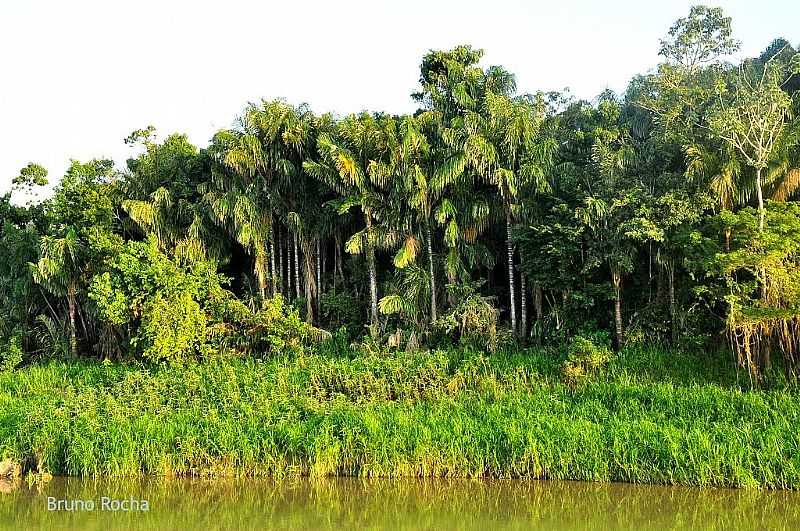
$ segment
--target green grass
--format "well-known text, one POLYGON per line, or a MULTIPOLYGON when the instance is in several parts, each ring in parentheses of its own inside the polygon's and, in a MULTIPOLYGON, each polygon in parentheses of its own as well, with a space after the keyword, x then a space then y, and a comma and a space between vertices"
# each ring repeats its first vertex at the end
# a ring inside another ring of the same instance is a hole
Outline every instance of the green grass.
POLYGON ((265 362, 241 360, 177 366, 141 367, 83 362, 51 362, 0 375, 0 453, 20 460, 34 456, 52 473, 76 475, 312 475, 492 477, 516 477, 779 488, 800 488, 800 396, 794 389, 747 390, 737 387, 735 372, 721 369, 728 361, 704 355, 633 348, 618 355, 605 372, 575 389, 561 383, 558 368, 562 359, 556 351, 536 350, 488 355, 460 350, 362 357, 308 355, 276 358, 265 362))

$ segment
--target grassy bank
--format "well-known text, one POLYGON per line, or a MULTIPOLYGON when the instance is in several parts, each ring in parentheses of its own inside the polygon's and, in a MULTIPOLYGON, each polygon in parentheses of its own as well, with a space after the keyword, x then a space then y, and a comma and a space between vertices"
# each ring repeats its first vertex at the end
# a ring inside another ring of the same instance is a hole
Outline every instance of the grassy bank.
POLYGON ((76 475, 201 474, 415 476, 491 476, 783 488, 800 488, 800 396, 791 389, 740 390, 735 374, 715 369, 724 363, 695 355, 646 349, 627 351, 616 357, 603 373, 576 387, 561 383, 558 354, 544 350, 486 355, 465 351, 442 351, 386 356, 356 356, 308 355, 256 361, 209 362, 181 367, 141 367, 83 362, 54 362, 0 375, 0 453, 20 460, 33 457, 50 473, 76 475))

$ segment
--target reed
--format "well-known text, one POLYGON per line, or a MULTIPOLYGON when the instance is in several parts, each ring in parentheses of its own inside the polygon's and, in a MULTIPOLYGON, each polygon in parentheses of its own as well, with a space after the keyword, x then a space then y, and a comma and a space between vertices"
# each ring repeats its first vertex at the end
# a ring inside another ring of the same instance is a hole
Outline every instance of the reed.
POLYGON ((361 356, 305 355, 277 357, 267 361, 241 360, 214 361, 180 366, 145 366, 57 361, 0 374, 0 456, 32 463, 54 474, 86 476, 186 475, 323 476, 518 477, 671 484, 777 488, 800 488, 800 397, 795 389, 780 386, 767 390, 749 390, 736 385, 736 375, 718 371, 712 362, 702 361, 709 369, 683 372, 689 354, 649 349, 629 350, 616 357, 608 368, 578 387, 562 384, 558 370, 562 355, 551 349, 503 352, 490 356, 467 350, 457 350, 361 356))

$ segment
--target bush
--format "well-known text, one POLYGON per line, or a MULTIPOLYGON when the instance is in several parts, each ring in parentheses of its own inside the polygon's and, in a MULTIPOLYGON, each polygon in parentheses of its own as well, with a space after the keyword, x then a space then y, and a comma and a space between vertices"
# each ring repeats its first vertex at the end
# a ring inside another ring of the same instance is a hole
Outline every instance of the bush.
POLYGON ((351 340, 355 339, 363 330, 362 322, 365 309, 363 304, 355 297, 351 294, 347 293, 334 293, 329 291, 321 295, 320 300, 320 321, 323 327, 333 330, 342 328, 346 329, 351 340))
POLYGON ((499 312, 492 303, 493 299, 489 297, 485 297, 477 293, 478 285, 451 285, 447 288, 456 298, 458 302, 452 310, 437 320, 434 326, 435 331, 441 335, 440 340, 447 339, 493 352, 497 351, 499 346, 507 340, 506 334, 498 333, 498 325, 499 312))
POLYGON ((22 339, 18 336, 15 335, 7 339, 0 340, 0 372, 9 372, 13 370, 22 362, 24 353, 22 347, 22 339))
POLYGON ((187 292, 167 300, 159 293, 145 307, 139 332, 134 339, 134 347, 140 342, 143 342, 142 355, 152 361, 171 360, 181 360, 189 358, 196 354, 201 354, 209 348, 208 337, 207 316, 199 304, 187 292))
POLYGON ((608 345, 608 339, 599 333, 592 336, 588 335, 579 335, 572 338, 567 349, 567 359, 562 365, 562 375, 566 383, 574 386, 583 382, 611 360, 612 352, 608 345))
POLYGON ((121 349, 152 361, 178 361, 205 356, 211 352, 220 351, 228 353, 265 355, 272 352, 294 351, 314 340, 323 339, 327 334, 304 323, 295 309, 286 305, 282 297, 265 300, 259 310, 253 311, 226 289, 227 279, 216 273, 215 264, 202 260, 179 264, 161 252, 153 240, 146 242, 128 242, 103 273, 95 277, 90 288, 90 299, 94 302, 96 315, 103 325, 114 327, 116 333, 132 347, 121 349))
POLYGON ((220 306, 226 306, 226 311, 216 329, 222 332, 219 337, 219 344, 222 349, 235 351, 241 354, 254 355, 260 357, 276 353, 297 353, 314 342, 330 339, 330 333, 311 326, 302 320, 297 309, 288 304, 280 294, 263 301, 261 310, 253 312, 238 300, 228 299, 221 301, 220 306))

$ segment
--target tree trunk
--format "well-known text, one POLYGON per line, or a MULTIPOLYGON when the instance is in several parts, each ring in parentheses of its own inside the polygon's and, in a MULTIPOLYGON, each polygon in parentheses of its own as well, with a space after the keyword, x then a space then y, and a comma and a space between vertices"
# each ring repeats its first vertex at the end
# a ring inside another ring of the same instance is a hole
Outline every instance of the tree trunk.
POLYGON ((345 284, 345 279, 342 266, 343 262, 341 252, 341 238, 339 233, 337 230, 335 237, 335 247, 336 269, 334 275, 338 272, 342 283, 345 284))
POLYGON ((648 304, 652 302, 652 293, 653 271, 653 263, 652 242, 648 242, 648 304))
POLYGON ((733 230, 729 227, 725 229, 725 253, 729 253, 731 248, 730 247, 732 231, 733 230))
POLYGON ((372 223, 371 216, 367 213, 365 217, 367 228, 367 233, 366 252, 369 272, 370 290, 370 317, 371 333, 373 337, 377 336, 378 328, 378 303, 377 276, 374 249, 372 239, 372 223))
POLYGON ((78 357, 77 327, 76 321, 77 301, 77 288, 75 285, 74 281, 71 281, 68 290, 67 295, 69 311, 70 333, 70 351, 73 357, 78 357))
POLYGON ((304 281, 306 304, 306 322, 312 325, 315 323, 315 301, 316 289, 314 255, 311 242, 305 242, 303 245, 304 249, 305 277, 304 281))
POLYGON ((427 246, 429 262, 429 267, 431 307, 430 314, 431 324, 435 323, 437 319, 437 310, 436 289, 435 274, 434 259, 432 241, 432 233, 429 219, 426 226, 427 234, 427 246))
MULTIPOLYGON (((520 305, 521 309, 520 322, 520 337, 526 337, 528 328, 527 295, 527 283, 524 272, 521 269, 520 274, 520 305)), ((520 256, 520 261, 522 264, 523 258, 523 252, 521 248, 519 252, 520 256)))
POLYGON ((614 310, 616 341, 616 348, 621 350, 623 343, 623 327, 621 307, 621 276, 619 272, 612 270, 612 281, 615 291, 614 310))
POLYGON ((762 168, 757 168, 756 173, 756 184, 758 204, 759 218, 759 232, 763 232, 765 223, 765 210, 762 189, 762 168))
POLYGON ((338 238, 338 234, 336 234, 334 238, 334 265, 332 277, 333 285, 333 293, 336 294, 336 289, 337 271, 339 266, 338 246, 339 241, 338 238))
POLYGON ((511 236, 512 227, 511 222, 511 216, 510 212, 506 212, 507 232, 507 254, 508 266, 509 288, 510 311, 511 325, 512 332, 516 337, 518 334, 516 312, 514 272, 514 251, 511 236))
POLYGON ((289 234, 289 230, 287 227, 286 232, 286 298, 291 300, 292 296, 292 278, 294 275, 294 267, 292 264, 292 252, 290 248, 289 240, 293 237, 289 234))
POLYGON ((267 298, 267 280, 269 275, 268 260, 265 254, 265 250, 257 251, 256 257, 254 259, 254 264, 253 271, 258 283, 259 295, 262 300, 267 298))
POLYGON ((283 289, 284 278, 283 275, 283 263, 282 242, 280 226, 278 226, 275 232, 276 247, 277 253, 276 260, 277 258, 277 279, 276 288, 278 292, 282 294, 284 290, 283 289))
POLYGON ((299 299, 301 294, 300 289, 299 253, 298 246, 298 235, 295 233, 293 238, 294 242, 294 262, 295 286, 296 298, 299 299))
POLYGON ((273 297, 276 293, 277 287, 277 276, 275 254, 274 227, 271 222, 269 232, 270 258, 270 263, 272 283, 271 289, 273 297))
POLYGON ((672 342, 675 343, 677 339, 676 307, 674 279, 674 265, 671 260, 668 264, 669 270, 669 279, 668 277, 669 289, 670 317, 671 321, 671 334, 672 342))
POLYGON ((320 255, 322 276, 321 281, 319 288, 320 294, 324 292, 324 283, 326 274, 327 262, 327 251, 326 246, 327 240, 322 246, 322 250, 320 255))
POLYGON ((316 274, 316 279, 317 289, 320 294, 322 290, 321 273, 321 254, 320 249, 321 247, 319 238, 316 238, 315 262, 316 274))
POLYGON ((285 233, 285 236, 283 240, 283 247, 285 270, 282 270, 283 274, 285 289, 287 300, 290 298, 291 292, 291 269, 290 250, 289 252, 290 245, 289 243, 291 235, 287 226, 285 233))
POLYGON ((534 306, 535 314, 537 321, 542 320, 543 316, 543 299, 542 288, 538 282, 534 282, 533 293, 534 291, 534 306))
MULTIPOLYGON (((765 209, 762 190, 762 173, 763 169, 759 167, 756 171, 756 183, 759 217, 759 232, 763 233, 765 225, 765 209)), ((769 369, 771 365, 770 356, 770 346, 769 341, 765 341, 765 347, 762 358, 764 370, 769 369)), ((766 268, 762 266, 761 268, 762 286, 762 291, 766 290, 767 280, 766 268)))

